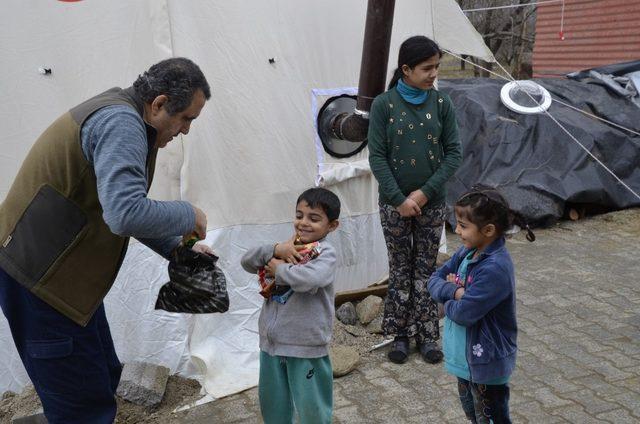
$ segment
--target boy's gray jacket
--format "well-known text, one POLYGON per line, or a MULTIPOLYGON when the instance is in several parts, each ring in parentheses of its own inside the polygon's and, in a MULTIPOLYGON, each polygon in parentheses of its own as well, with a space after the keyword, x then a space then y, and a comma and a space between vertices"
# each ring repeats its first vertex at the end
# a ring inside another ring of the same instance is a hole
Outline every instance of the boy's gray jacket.
MULTIPOLYGON (((259 318, 260 349, 270 355, 310 358, 327 356, 332 333, 334 310, 334 284, 336 273, 336 256, 335 249, 323 239, 319 245, 320 256, 302 265, 283 264, 278 266, 276 272, 276 283, 282 285, 290 285, 294 292, 284 305, 272 300, 265 300, 259 318)), ((246 252, 241 261, 242 266, 246 271, 254 274, 272 258, 274 245, 270 244, 254 248, 246 252)))

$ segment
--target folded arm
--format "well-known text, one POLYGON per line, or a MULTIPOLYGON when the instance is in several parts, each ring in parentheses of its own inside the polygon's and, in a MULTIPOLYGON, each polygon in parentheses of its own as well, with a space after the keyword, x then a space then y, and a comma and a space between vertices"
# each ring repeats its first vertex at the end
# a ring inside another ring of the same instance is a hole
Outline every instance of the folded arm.
POLYGON ((481 319, 511 294, 512 290, 511 282, 507 271, 501 267, 484 267, 475 273, 473 282, 466 287, 464 295, 460 300, 448 300, 445 304, 445 315, 462 326, 471 326, 481 319))
POLYGON ((276 283, 283 284, 289 285, 295 292, 313 292, 334 282, 336 270, 336 255, 335 250, 330 246, 326 245, 321 248, 319 256, 306 263, 297 265, 286 263, 278 265, 276 269, 276 283))

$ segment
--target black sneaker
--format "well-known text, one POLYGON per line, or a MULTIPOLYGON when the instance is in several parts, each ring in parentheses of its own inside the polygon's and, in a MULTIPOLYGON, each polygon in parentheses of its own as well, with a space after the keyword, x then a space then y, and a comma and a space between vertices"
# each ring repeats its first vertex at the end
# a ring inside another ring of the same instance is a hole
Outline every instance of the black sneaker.
POLYGON ((402 364, 406 362, 408 358, 409 346, 409 341, 408 337, 396 336, 391 346, 391 349, 388 354, 388 357, 391 362, 399 364, 402 364))
POLYGON ((418 349, 423 359, 428 363, 435 364, 441 362, 443 358, 443 353, 438 347, 436 343, 417 343, 418 349))

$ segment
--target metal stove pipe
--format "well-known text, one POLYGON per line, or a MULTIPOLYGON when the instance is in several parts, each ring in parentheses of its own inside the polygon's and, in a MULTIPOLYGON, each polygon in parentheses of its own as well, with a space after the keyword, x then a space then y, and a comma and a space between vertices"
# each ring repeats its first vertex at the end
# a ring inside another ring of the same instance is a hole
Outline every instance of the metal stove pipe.
POLYGON ((392 29, 395 0, 368 0, 367 12, 364 37, 356 108, 353 113, 341 113, 326 121, 330 124, 329 132, 338 139, 356 142, 364 142, 367 137, 369 112, 373 99, 385 89, 386 76, 392 29))

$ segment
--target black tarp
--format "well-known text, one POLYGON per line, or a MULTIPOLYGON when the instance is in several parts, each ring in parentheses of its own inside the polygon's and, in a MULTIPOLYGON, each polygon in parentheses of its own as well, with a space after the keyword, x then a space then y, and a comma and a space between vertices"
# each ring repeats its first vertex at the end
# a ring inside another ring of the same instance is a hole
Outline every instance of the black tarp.
MULTIPOLYGON (((583 204, 596 205, 608 211, 640 205, 640 200, 627 190, 599 165, 550 118, 544 114, 524 115, 511 111, 500 102, 500 90, 505 81, 483 78, 440 80, 439 89, 449 95, 454 102, 463 148, 463 163, 448 184, 447 204, 452 205, 460 195, 475 183, 482 183, 498 187, 507 198, 512 208, 521 213, 535 225, 550 225, 562 216, 567 205, 583 204)), ((588 116, 557 103, 552 103, 548 111, 582 144, 637 193, 640 193, 640 137, 588 116)), ((629 100, 615 95, 602 86, 564 79, 534 79, 547 89, 553 97, 637 132, 640 132, 640 109, 629 100)))

